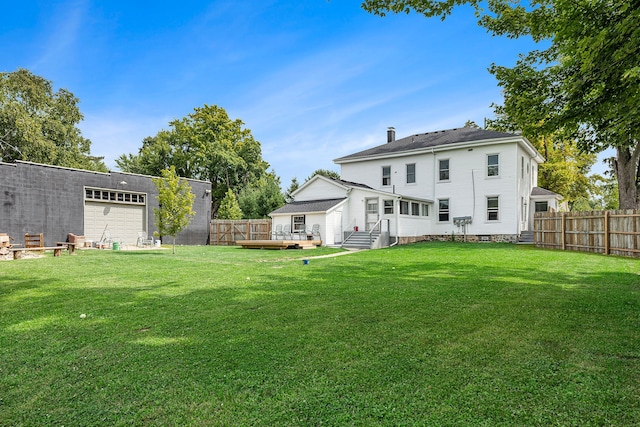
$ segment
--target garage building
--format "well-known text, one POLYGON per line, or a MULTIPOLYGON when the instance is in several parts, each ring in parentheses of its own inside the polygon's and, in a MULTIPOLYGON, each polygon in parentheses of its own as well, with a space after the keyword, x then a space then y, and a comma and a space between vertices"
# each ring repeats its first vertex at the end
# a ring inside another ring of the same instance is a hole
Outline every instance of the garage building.
MULTIPOLYGON (((19 161, 15 163, 0 163, 0 203, 2 210, 0 217, 0 233, 7 233, 15 239, 15 243, 20 243, 25 233, 44 233, 45 245, 50 246, 67 239, 68 233, 85 236, 86 240, 98 241, 106 230, 125 245, 135 245, 139 232, 144 232, 151 236, 155 230, 153 209, 158 207, 156 187, 149 176, 115 172, 102 173, 19 161)), ((187 180, 195 196, 194 209, 196 213, 189 226, 177 236, 176 243, 186 245, 201 245, 208 244, 209 226, 211 209, 210 182, 187 180)))

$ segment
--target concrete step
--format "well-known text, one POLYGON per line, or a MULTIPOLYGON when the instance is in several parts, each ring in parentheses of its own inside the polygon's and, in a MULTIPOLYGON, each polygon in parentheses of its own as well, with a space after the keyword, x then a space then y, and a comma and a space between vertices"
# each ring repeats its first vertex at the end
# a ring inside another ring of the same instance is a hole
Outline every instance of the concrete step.
POLYGON ((518 243, 523 244, 533 244, 534 242, 534 233, 531 231, 522 231, 518 239, 518 243))
POLYGON ((342 247, 348 248, 365 249, 370 249, 371 243, 375 242, 380 235, 380 233, 372 233, 370 238, 369 232, 355 232, 350 236, 343 242, 342 247))

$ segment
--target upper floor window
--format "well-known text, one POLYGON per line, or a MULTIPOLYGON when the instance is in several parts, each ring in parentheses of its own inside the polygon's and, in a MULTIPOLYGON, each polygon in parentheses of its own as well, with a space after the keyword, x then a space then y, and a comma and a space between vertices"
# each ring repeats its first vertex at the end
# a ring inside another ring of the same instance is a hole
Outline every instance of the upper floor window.
POLYGON ((499 198, 496 196, 487 197, 487 221, 495 221, 499 220, 499 198))
POLYGON ((449 159, 443 159, 439 160, 439 180, 442 181, 449 180, 450 175, 449 164, 449 159))
POLYGON ((413 164, 407 164, 406 167, 406 183, 408 184, 415 183, 416 181, 416 167, 415 163, 411 163, 413 164))
POLYGON ((382 184, 383 186, 387 186, 391 185, 391 167, 389 166, 383 166, 382 169, 382 184))
POLYGON ((438 202, 438 221, 443 222, 449 222, 450 207, 449 203, 449 199, 439 199, 438 202))
POLYGON ((487 155, 487 176, 491 177, 498 176, 499 176, 499 155, 497 154, 487 155))

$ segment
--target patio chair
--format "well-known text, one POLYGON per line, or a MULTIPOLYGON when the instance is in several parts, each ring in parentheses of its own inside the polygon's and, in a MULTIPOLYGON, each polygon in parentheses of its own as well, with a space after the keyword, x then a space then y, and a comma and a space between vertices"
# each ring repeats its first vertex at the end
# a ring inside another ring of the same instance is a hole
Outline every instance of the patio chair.
POLYGON ((321 240, 320 232, 320 228, 319 224, 313 224, 311 230, 307 230, 307 238, 313 240, 321 240))
POLYGON ((281 224, 277 224, 274 231, 273 229, 271 233, 271 238, 272 240, 276 240, 283 239, 283 225, 281 224))
POLYGON ((292 239, 291 226, 288 224, 284 226, 283 231, 283 239, 286 240, 290 240, 292 239))
POLYGON ((149 246, 149 247, 153 246, 153 239, 148 237, 147 233, 144 231, 140 231, 139 233, 138 231, 138 236, 136 246, 139 247, 149 246))

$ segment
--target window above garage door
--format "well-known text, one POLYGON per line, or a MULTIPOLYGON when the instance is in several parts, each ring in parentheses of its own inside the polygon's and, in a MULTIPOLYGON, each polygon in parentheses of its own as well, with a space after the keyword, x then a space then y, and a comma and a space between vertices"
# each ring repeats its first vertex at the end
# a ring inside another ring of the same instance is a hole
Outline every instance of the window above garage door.
POLYGON ((88 201, 100 202, 117 203, 141 205, 146 205, 146 193, 142 193, 119 191, 104 189, 85 187, 85 200, 88 201))

